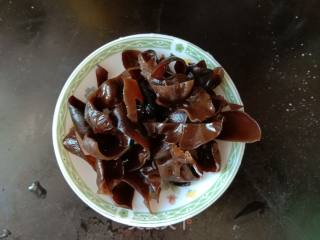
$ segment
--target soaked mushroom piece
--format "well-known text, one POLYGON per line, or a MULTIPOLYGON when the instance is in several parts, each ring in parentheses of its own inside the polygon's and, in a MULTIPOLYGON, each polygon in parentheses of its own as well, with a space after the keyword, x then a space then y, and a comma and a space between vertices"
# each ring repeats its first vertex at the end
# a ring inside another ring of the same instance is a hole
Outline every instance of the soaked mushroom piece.
POLYGON ((143 78, 141 74, 141 69, 139 67, 136 67, 127 69, 126 70, 122 75, 123 80, 124 79, 129 78, 135 79, 136 81, 143 80, 143 78))
POLYGON ((142 58, 143 56, 144 61, 149 62, 150 60, 157 63, 159 62, 159 60, 157 56, 157 53, 153 50, 147 50, 141 53, 142 58))
POLYGON ((83 157, 84 155, 84 154, 81 148, 77 138, 75 128, 73 128, 75 127, 71 128, 69 132, 65 137, 63 140, 63 144, 66 149, 70 152, 80 157, 83 157))
POLYGON ((103 110, 103 112, 100 111, 94 106, 96 101, 95 99, 95 95, 91 96, 90 96, 86 105, 85 112, 84 117, 85 115, 85 119, 90 126, 94 133, 103 133, 112 130, 114 127, 114 123, 110 115, 110 111, 107 109, 103 110))
POLYGON ((108 71, 104 68, 99 65, 97 65, 96 71, 96 75, 97 83, 98 87, 104 82, 108 79, 108 71))
POLYGON ((122 62, 125 69, 127 69, 137 67, 139 66, 138 57, 139 56, 141 52, 137 50, 126 50, 122 52, 122 62))
POLYGON ((165 79, 163 80, 159 80, 155 79, 151 80, 151 83, 158 85, 163 85, 167 86, 168 85, 172 85, 176 84, 181 83, 192 80, 193 79, 190 79, 184 74, 177 73, 179 74, 175 74, 171 75, 165 79))
POLYGON ((200 60, 198 63, 194 64, 195 63, 190 63, 187 65, 187 69, 186 72, 188 73, 192 73, 192 75, 197 74, 199 72, 207 69, 207 65, 205 61, 204 60, 200 60))
POLYGON ((121 207, 132 209, 132 204, 134 193, 134 188, 130 185, 128 183, 121 181, 123 182, 119 182, 112 190, 112 198, 114 201, 116 203, 121 207))
POLYGON ((143 75, 146 79, 146 80, 150 81, 152 78, 151 76, 154 69, 157 65, 157 58, 156 54, 151 51, 146 51, 138 55, 138 60, 141 71, 142 77, 143 75))
POLYGON ((95 158, 89 155, 86 155, 83 150, 81 145, 80 144, 80 138, 78 137, 74 128, 71 128, 69 132, 63 140, 63 144, 65 148, 65 149, 79 157, 83 159, 90 164, 93 169, 95 170, 96 160, 95 158))
POLYGON ((130 138, 129 138, 120 132, 112 133, 108 133, 102 134, 88 134, 84 136, 83 142, 83 146, 86 152, 87 152, 92 156, 98 159, 103 160, 113 160, 117 159, 123 155, 128 149, 130 138))
POLYGON ((130 147, 130 148, 121 158, 121 159, 124 163, 125 170, 129 172, 137 170, 141 168, 150 158, 150 151, 144 148, 141 145, 135 144, 134 145, 130 147))
POLYGON ((185 128, 182 136, 179 142, 179 145, 182 149, 187 150, 191 150, 196 148, 212 140, 217 138, 217 137, 220 133, 222 129, 222 120, 217 120, 217 121, 209 123, 201 124, 188 124, 185 128))
POLYGON ((244 106, 237 104, 229 103, 224 97, 220 95, 215 95, 215 93, 212 97, 212 100, 216 110, 215 114, 217 115, 221 113, 222 111, 226 111, 228 107, 228 109, 234 111, 240 110, 244 106))
POLYGON ((85 108, 85 103, 84 103, 80 100, 74 96, 70 96, 68 100, 68 107, 72 121, 77 131, 82 138, 85 134, 90 133, 91 130, 89 126, 85 120, 84 116, 85 108))
POLYGON ((130 172, 126 173, 124 177, 123 176, 123 181, 130 185, 133 188, 139 193, 141 194, 144 199, 144 202, 147 207, 151 213, 153 212, 151 208, 150 203, 151 199, 152 199, 149 187, 149 183, 147 179, 138 171, 134 172, 130 172))
POLYGON ((96 166, 97 172, 97 176, 96 181, 98 188, 98 193, 103 194, 112 195, 112 191, 117 184, 120 183, 122 178, 124 174, 124 168, 122 162, 122 161, 115 160, 117 161, 111 161, 97 160, 96 166))
POLYGON ((179 59, 179 60, 175 62, 174 67, 174 69, 175 73, 180 74, 181 74, 185 75, 187 68, 187 66, 184 60, 179 59))
POLYGON ((123 104, 120 104, 116 105, 113 112, 117 121, 117 129, 130 138, 132 138, 136 143, 141 145, 142 146, 146 149, 150 149, 150 143, 147 137, 145 137, 133 123, 127 118, 126 113, 125 107, 123 104))
POLYGON ((222 113, 224 119, 223 126, 220 136, 219 134, 219 139, 223 140, 239 142, 245 142, 250 143, 258 141, 261 139, 261 130, 257 122, 246 113, 241 111, 227 111, 222 113))
POLYGON ((97 109, 101 111, 106 108, 111 108, 116 104, 122 101, 122 92, 123 84, 121 75, 118 76, 114 78, 110 79, 109 79, 103 83, 101 85, 98 89, 94 94, 95 95, 90 95, 90 98, 93 98, 95 102, 94 104, 97 109))
POLYGON ((194 84, 194 80, 189 80, 191 81, 188 81, 171 85, 158 85, 152 84, 152 87, 155 92, 157 96, 157 100, 156 101, 159 105, 166 106, 167 106, 181 102, 189 96, 192 90, 194 84))
POLYGON ((217 67, 212 70, 212 76, 211 81, 206 84, 206 85, 209 89, 213 89, 215 88, 222 83, 224 75, 224 71, 222 67, 217 67))
POLYGON ((159 174, 164 181, 175 182, 189 182, 199 177, 195 170, 190 169, 195 167, 195 162, 191 154, 187 151, 183 151, 175 145, 172 145, 170 151, 170 158, 160 158, 156 159, 156 163, 159 170, 159 174))
POLYGON ((204 90, 200 88, 192 93, 192 95, 183 103, 181 107, 178 108, 178 110, 186 112, 191 122, 202 122, 207 119, 215 115, 215 108, 212 102, 212 99, 208 93, 204 90))
POLYGON ((152 89, 151 88, 147 81, 143 80, 144 81, 139 81, 139 86, 144 99, 144 103, 137 105, 138 119, 142 122, 152 119, 153 120, 162 121, 166 118, 168 111, 167 109, 161 106, 156 104, 156 95, 152 89))
POLYGON ((204 60, 200 60, 195 66, 200 68, 201 69, 207 69, 207 65, 205 61, 204 60))
POLYGON ((148 182, 149 184, 149 190, 151 198, 156 200, 159 202, 160 193, 161 191, 161 177, 158 170, 154 165, 149 162, 149 164, 147 164, 140 169, 140 172, 148 182))
POLYGON ((210 92, 215 88, 222 82, 224 75, 224 71, 222 67, 217 67, 212 70, 207 68, 207 67, 204 61, 202 63, 201 61, 197 64, 189 67, 189 72, 190 70, 194 77, 196 85, 210 92))
POLYGON ((203 144, 211 141, 216 138, 220 134, 222 127, 222 120, 218 120, 210 123, 190 124, 174 123, 143 123, 150 135, 156 134, 160 134, 165 136, 164 141, 171 143, 176 143, 184 150, 191 150, 196 148, 203 144))
POLYGON ((127 113, 127 117, 133 122, 137 122, 138 120, 138 115, 136 105, 136 103, 137 99, 140 103, 144 103, 144 99, 139 87, 139 86, 136 80, 131 78, 125 78, 124 81, 123 96, 123 100, 126 106, 127 113))
POLYGON ((187 68, 185 61, 183 59, 173 56, 163 60, 154 68, 152 72, 151 77, 152 78, 160 80, 164 80, 165 79, 165 75, 168 70, 170 63, 175 62, 174 67, 175 73, 185 73, 187 68))
POLYGON ((211 172, 216 172, 220 170, 221 164, 221 158, 217 142, 213 141, 202 145, 197 148, 194 152, 196 164, 198 168, 200 171, 211 172))

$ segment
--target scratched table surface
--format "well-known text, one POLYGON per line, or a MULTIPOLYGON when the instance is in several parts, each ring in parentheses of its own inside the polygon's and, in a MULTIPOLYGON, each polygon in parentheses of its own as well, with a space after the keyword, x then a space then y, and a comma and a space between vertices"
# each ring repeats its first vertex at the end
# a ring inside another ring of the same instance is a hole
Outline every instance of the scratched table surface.
POLYGON ((320 107, 320 0, 287 0, 177 1, 136 1, 24 0, 0 0, 0 223, 0 238, 23 240, 68 239, 210 239, 228 240, 233 239, 256 240, 315 240, 320 238, 320 135, 319 131, 320 107), (59 93, 68 76, 81 60, 98 47, 121 36, 151 32, 169 34, 191 41, 212 53, 231 75, 242 96, 247 111, 260 122, 263 132, 262 142, 247 146, 242 165, 232 185, 218 201, 204 212, 182 224, 173 225, 164 229, 143 229, 131 228, 108 220, 91 210, 73 193, 64 180, 56 163, 51 140, 51 128, 54 106, 59 93), (46 190, 47 196, 39 198, 27 189, 37 179, 46 190))

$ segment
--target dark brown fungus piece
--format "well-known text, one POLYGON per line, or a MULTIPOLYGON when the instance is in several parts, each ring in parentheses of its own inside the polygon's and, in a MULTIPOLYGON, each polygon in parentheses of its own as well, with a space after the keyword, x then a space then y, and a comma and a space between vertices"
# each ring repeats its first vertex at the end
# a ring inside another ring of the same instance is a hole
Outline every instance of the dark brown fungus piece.
POLYGON ((145 122, 143 124, 149 136, 164 136, 163 140, 164 140, 165 143, 177 143, 182 135, 185 124, 175 123, 169 123, 151 122, 145 122))
POLYGON ((70 152, 80 157, 83 157, 84 155, 83 151, 82 151, 76 135, 76 132, 74 128, 71 128, 68 134, 67 134, 63 140, 63 144, 65 148, 66 149, 70 152))
POLYGON ((176 73, 185 73, 186 71, 186 64, 184 60, 180 58, 173 56, 170 57, 165 59, 160 62, 152 71, 151 78, 157 79, 160 80, 164 80, 165 78, 165 73, 167 72, 169 64, 173 62, 175 62, 174 68, 176 71, 176 73))
POLYGON ((204 90, 200 88, 195 91, 192 94, 189 98, 187 98, 183 104, 178 109, 186 112, 191 122, 202 122, 208 118, 212 117, 215 113, 215 108, 212 102, 212 100, 209 94, 204 90))
POLYGON ((224 75, 224 71, 222 67, 217 67, 212 70, 212 77, 211 81, 208 85, 209 88, 213 89, 220 85, 222 83, 224 75))
POLYGON ((123 166, 122 161, 117 160, 115 161, 111 161, 97 160, 96 166, 97 176, 96 182, 98 187, 98 193, 103 194, 111 195, 112 193, 113 188, 120 182, 124 174, 124 170, 123 166))
POLYGON ((195 167, 195 162, 191 154, 187 151, 183 151, 175 145, 171 145, 170 154, 170 158, 159 158, 155 160, 161 177, 164 181, 175 182, 189 182, 199 177, 195 170, 190 169, 195 167))
POLYGON ((205 61, 204 60, 200 60, 198 63, 194 64, 188 64, 187 68, 187 72, 190 73, 190 72, 194 74, 196 74, 207 69, 207 65, 205 61))
POLYGON ((142 58, 143 56, 144 61, 148 62, 150 61, 158 63, 159 60, 155 51, 153 50, 147 50, 141 53, 142 58))
POLYGON ((151 195, 150 195, 152 199, 156 199, 158 202, 159 200, 161 189, 161 178, 158 170, 154 165, 154 164, 149 162, 149 164, 144 165, 140 170, 140 172, 148 182, 149 184, 149 191, 151 195))
POLYGON ((241 142, 246 142, 250 143, 258 141, 261 139, 261 130, 257 122, 246 113, 241 111, 227 111, 222 113, 224 118, 223 127, 221 132, 219 136, 219 139, 223 140, 241 142))
POLYGON ((173 104, 175 104, 181 102, 189 96, 192 90, 194 84, 194 80, 189 80, 191 81, 188 81, 171 85, 158 85, 152 84, 152 87, 155 92, 157 96, 157 98, 156 102, 161 105, 163 106, 167 106, 173 104))
POLYGON ((98 64, 95 73, 96 71, 96 78, 98 87, 104 82, 108 79, 108 71, 104 68, 99 65, 98 64))
POLYGON ((134 68, 132 67, 137 67, 139 66, 138 57, 141 52, 137 50, 126 50, 122 52, 122 62, 125 69, 134 68))
POLYGON ((144 148, 141 145, 135 144, 134 145, 130 147, 130 148, 121 158, 121 159, 124 163, 125 170, 131 172, 129 171, 134 171, 140 169, 150 158, 150 151, 144 148))
POLYGON ((180 61, 176 61, 174 65, 174 67, 175 73, 180 74, 185 74, 187 69, 187 68, 186 64, 184 60, 178 60, 180 61))
POLYGON ((82 138, 86 133, 88 133, 91 131, 89 126, 85 120, 84 116, 85 108, 85 103, 84 103, 80 100, 74 96, 70 96, 68 100, 68 107, 72 121, 76 129, 76 130, 82 138))
POLYGON ((148 51, 146 51, 138 55, 138 60, 141 71, 142 76, 144 76, 149 82, 151 79, 151 75, 153 71, 153 70, 157 65, 157 59, 156 55, 148 51))
POLYGON ((141 194, 144 199, 144 202, 147 207, 151 213, 153 212, 150 205, 151 197, 151 195, 149 187, 149 183, 147 179, 138 171, 134 171, 136 172, 131 172, 125 173, 125 176, 123 177, 123 181, 127 183, 132 187, 139 193, 141 194))
POLYGON ((216 172, 220 170, 221 164, 221 158, 217 142, 213 141, 212 141, 198 147, 195 151, 195 159, 197 166, 200 171, 211 172, 216 172))
POLYGON ((138 103, 137 107, 138 117, 140 122, 142 121, 146 121, 151 119, 153 120, 162 121, 166 118, 168 111, 168 109, 163 107, 156 104, 156 95, 152 89, 151 88, 148 82, 144 80, 138 82, 139 84, 140 89, 144 98, 144 100, 143 104, 138 103))
POLYGON ((82 149, 82 145, 81 147, 80 142, 81 141, 77 136, 77 134, 74 128, 71 128, 69 132, 65 137, 63 140, 63 144, 66 150, 78 156, 83 159, 91 165, 94 170, 95 168, 96 162, 96 158, 93 157, 89 155, 86 155, 82 149))
POLYGON ((196 67, 198 67, 202 69, 206 69, 207 67, 207 65, 205 61, 204 60, 200 60, 196 65, 196 67))
POLYGON ((153 138, 154 142, 153 148, 152 150, 152 154, 153 160, 162 159, 160 160, 165 160, 171 158, 170 149, 172 144, 168 143, 165 141, 163 141, 163 137, 160 137, 158 134, 156 138, 153 138))
POLYGON ((95 95, 89 97, 85 110, 85 119, 90 126, 94 133, 103 133, 111 130, 114 128, 114 124, 109 111, 108 109, 103 110, 103 112, 99 111, 94 105, 95 101, 95 95))
POLYGON ((95 96, 93 98, 92 94, 90 97, 94 99, 94 104, 97 109, 101 111, 105 108, 111 108, 116 104, 122 100, 122 92, 123 84, 121 75, 118 76, 114 78, 110 79, 109 79, 103 83, 93 95, 95 96))
POLYGON ((127 117, 133 122, 137 122, 138 118, 137 110, 136 105, 136 100, 138 100, 142 104, 144 99, 138 84, 136 80, 131 78, 126 78, 125 80, 124 78, 123 96, 123 100, 126 106, 127 113, 127 117))
POLYGON ((85 135, 83 141, 83 146, 84 148, 90 155, 102 160, 113 160, 117 159, 122 155, 128 150, 129 142, 130 139, 126 136, 120 132, 116 132, 115 134, 111 133, 99 134, 95 134, 85 135))
POLYGON ((125 135, 133 139, 136 143, 141 145, 142 146, 146 149, 150 149, 150 142, 148 138, 144 136, 136 126, 127 118, 126 114, 126 110, 124 104, 117 104, 115 107, 113 112, 117 121, 117 129, 123 133, 125 135))
POLYGON ((239 104, 229 103, 228 102, 228 107, 229 107, 231 111, 235 111, 239 110, 243 108, 243 106, 239 104))
POLYGON ((210 92, 219 85, 222 81, 224 76, 224 72, 223 68, 219 67, 214 68, 213 70, 197 65, 196 65, 191 68, 191 70, 194 76, 196 83, 196 85, 198 85, 210 92))
POLYGON ((215 95, 215 93, 212 97, 212 101, 215 107, 216 111, 215 115, 222 113, 220 112, 230 110, 233 111, 239 110, 244 107, 243 106, 238 104, 230 103, 222 96, 220 95, 215 95))
POLYGON ((153 83, 157 85, 171 85, 181 83, 192 80, 193 79, 188 79, 186 75, 184 74, 177 73, 170 76, 164 80, 159 80, 155 79, 151 80, 151 83, 153 83))
POLYGON ((194 149, 216 138, 220 133, 222 129, 222 120, 217 120, 217 121, 209 123, 201 124, 188 124, 185 128, 182 136, 179 142, 179 147, 180 145, 181 149, 188 150, 194 149))
POLYGON ((130 68, 125 71, 129 74, 128 75, 127 77, 131 77, 133 79, 137 80, 137 81, 143 78, 141 74, 141 71, 139 67, 133 67, 135 68, 130 68))
POLYGON ((192 124, 172 123, 151 123, 153 122, 143 123, 150 135, 155 134, 161 134, 165 136, 164 141, 171 143, 178 143, 179 147, 184 150, 191 150, 196 148, 203 144, 211 141, 216 138, 220 134, 222 127, 222 120, 218 120, 213 122, 207 123, 192 124))
POLYGON ((128 183, 121 181, 123 182, 119 182, 112 190, 112 198, 114 201, 116 203, 121 207, 132 209, 132 203, 134 195, 134 188, 130 185, 128 183))

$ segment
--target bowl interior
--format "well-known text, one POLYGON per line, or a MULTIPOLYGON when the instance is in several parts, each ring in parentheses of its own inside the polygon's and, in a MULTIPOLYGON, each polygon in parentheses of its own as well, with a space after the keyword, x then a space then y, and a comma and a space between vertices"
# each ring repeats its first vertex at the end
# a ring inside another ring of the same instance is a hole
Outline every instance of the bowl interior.
MULTIPOLYGON (((95 65, 99 64, 107 69, 110 77, 116 76, 124 70, 121 59, 121 52, 126 49, 136 49, 143 50, 152 49, 159 53, 167 56, 173 54, 183 58, 187 61, 194 62, 204 59, 210 69, 219 65, 212 56, 190 43, 173 37, 155 34, 142 34, 119 39, 102 46, 86 58, 73 72, 66 83, 59 97, 55 111, 53 127, 53 140, 57 159, 61 170, 66 180, 79 197, 91 207, 101 214, 116 221, 133 226, 152 227, 167 225, 182 221, 197 214, 212 204, 229 186, 239 167, 244 149, 244 144, 218 141, 223 161, 220 173, 205 173, 201 179, 193 182, 190 186, 178 187, 171 185, 163 185, 159 203, 152 201, 152 207, 156 213, 150 214, 144 204, 140 194, 135 193, 132 210, 125 209, 114 205, 110 197, 97 194, 96 174, 87 163, 66 151, 62 145, 62 139, 68 132, 72 124, 67 108, 67 97, 74 95, 84 101, 88 95, 97 88, 95 74, 95 65)), ((221 87, 217 88, 216 93, 224 95, 230 102, 242 104, 238 93, 227 73, 221 87)))

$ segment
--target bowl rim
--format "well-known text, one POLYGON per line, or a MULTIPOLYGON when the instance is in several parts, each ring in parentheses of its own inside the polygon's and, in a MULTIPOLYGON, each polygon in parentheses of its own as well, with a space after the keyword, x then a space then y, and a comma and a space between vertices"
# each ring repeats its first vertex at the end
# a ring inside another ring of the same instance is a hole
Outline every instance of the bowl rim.
MULTIPOLYGON (((141 34, 136 34, 118 38, 103 45, 92 52, 80 62, 70 75, 64 85, 60 93, 54 110, 52 128, 52 140, 56 159, 61 172, 66 181, 71 188, 81 200, 98 213, 114 221, 131 226, 140 227, 158 227, 172 225, 199 214, 218 200, 231 184, 237 173, 241 164, 245 148, 245 143, 238 143, 240 147, 238 161, 237 161, 233 171, 229 177, 228 181, 214 199, 208 204, 198 211, 191 212, 188 216, 183 219, 178 219, 155 223, 147 223, 149 222, 141 223, 131 222, 130 219, 113 216, 102 212, 100 208, 83 194, 83 193, 76 185, 67 171, 61 157, 58 142, 59 140, 57 136, 58 120, 58 116, 63 103, 63 98, 73 80, 83 67, 86 64, 91 60, 95 58, 98 53, 112 45, 127 39, 142 38, 165 38, 180 42, 183 42, 200 50, 206 54, 216 65, 220 65, 211 54, 205 51, 199 47, 185 40, 180 38, 162 34, 150 33, 145 33, 141 34)), ((236 93, 238 103, 242 104, 240 96, 235 85, 226 71, 226 79, 236 93)))

